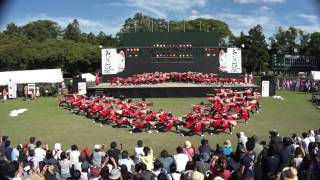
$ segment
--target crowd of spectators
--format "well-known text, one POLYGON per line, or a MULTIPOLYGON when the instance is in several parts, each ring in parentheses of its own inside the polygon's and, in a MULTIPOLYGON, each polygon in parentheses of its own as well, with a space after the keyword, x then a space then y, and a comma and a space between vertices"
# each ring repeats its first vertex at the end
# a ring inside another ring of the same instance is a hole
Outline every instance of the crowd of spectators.
POLYGON ((318 80, 306 79, 302 79, 296 78, 298 79, 277 79, 276 85, 277 89, 287 90, 289 91, 306 92, 316 92, 320 91, 320 81, 318 80))
POLYGON ((72 145, 70 148, 62 149, 62 144, 57 143, 51 148, 34 137, 30 137, 29 142, 12 146, 9 136, 2 136, 0 146, 0 179, 3 180, 52 180, 60 179, 77 180, 113 180, 117 179, 124 180, 177 180, 181 179, 186 180, 201 180, 205 179, 218 180, 224 179, 229 180, 271 180, 275 179, 294 180, 316 180, 320 179, 320 151, 318 150, 320 141, 320 129, 315 131, 311 130, 302 133, 301 136, 294 134, 290 137, 281 137, 277 130, 270 131, 270 138, 268 142, 260 140, 255 135, 248 137, 242 132, 238 134, 238 143, 232 146, 230 140, 226 140, 222 146, 218 145, 212 147, 212 143, 205 139, 201 139, 201 145, 197 147, 189 141, 185 141, 183 146, 177 146, 175 154, 170 155, 166 149, 161 150, 160 156, 154 155, 152 148, 145 144, 142 140, 138 140, 135 148, 123 150, 116 142, 111 142, 109 148, 102 144, 98 144, 94 145, 93 149, 85 148, 79 149, 76 145, 72 145))

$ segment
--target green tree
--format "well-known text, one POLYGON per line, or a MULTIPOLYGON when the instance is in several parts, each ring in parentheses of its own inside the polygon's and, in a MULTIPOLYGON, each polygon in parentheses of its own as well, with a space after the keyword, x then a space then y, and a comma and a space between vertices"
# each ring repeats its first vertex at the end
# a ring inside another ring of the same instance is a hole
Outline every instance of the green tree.
POLYGON ((320 32, 315 32, 310 35, 310 40, 307 47, 307 50, 306 50, 309 55, 316 56, 320 57, 320 32))
POLYGON ((16 35, 21 33, 21 31, 20 27, 18 27, 15 23, 11 23, 7 25, 5 30, 3 32, 4 34, 9 35, 16 35))
MULTIPOLYGON (((22 34, 26 35, 29 39, 33 39, 39 41, 43 41, 47 39, 56 39, 60 36, 61 32, 61 29, 59 25, 55 22, 48 20, 38 20, 29 23, 21 27, 22 34)), ((11 27, 14 29, 15 29, 15 27, 11 27)))
POLYGON ((263 33, 262 28, 259 24, 249 30, 247 40, 248 38, 247 47, 245 50, 246 56, 244 57, 248 59, 244 62, 244 66, 247 72, 254 72, 258 73, 267 70, 269 63, 268 45, 267 45, 264 34, 263 33))
POLYGON ((81 32, 79 23, 77 19, 74 19, 73 22, 68 24, 64 31, 64 35, 63 38, 68 40, 72 40, 77 42, 80 41, 81 37, 81 32))

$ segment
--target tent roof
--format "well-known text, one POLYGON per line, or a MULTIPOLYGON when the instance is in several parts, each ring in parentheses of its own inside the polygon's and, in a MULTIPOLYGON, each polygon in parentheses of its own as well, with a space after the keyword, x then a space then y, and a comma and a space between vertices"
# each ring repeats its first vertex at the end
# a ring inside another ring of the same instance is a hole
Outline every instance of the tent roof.
POLYGON ((0 72, 0 85, 8 85, 9 80, 11 79, 14 83, 18 84, 37 83, 58 83, 63 81, 63 77, 62 74, 61 69, 41 69, 39 70, 30 70, 16 71, 12 71, 0 72))

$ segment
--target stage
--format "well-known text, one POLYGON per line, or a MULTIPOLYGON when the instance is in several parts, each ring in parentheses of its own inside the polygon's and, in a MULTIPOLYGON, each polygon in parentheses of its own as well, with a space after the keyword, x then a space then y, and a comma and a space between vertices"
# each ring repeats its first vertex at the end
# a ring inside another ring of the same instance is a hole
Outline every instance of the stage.
POLYGON ((229 88, 237 90, 243 90, 248 88, 261 89, 261 87, 257 85, 243 84, 228 84, 224 85, 212 84, 205 84, 183 83, 179 83, 169 82, 167 83, 153 84, 133 85, 127 86, 129 85, 112 85, 109 83, 104 83, 97 85, 99 86, 91 87, 87 88, 88 94, 93 95, 108 95, 117 97, 121 95, 132 98, 152 98, 181 97, 206 97, 206 93, 211 93, 214 89, 223 88, 229 88))

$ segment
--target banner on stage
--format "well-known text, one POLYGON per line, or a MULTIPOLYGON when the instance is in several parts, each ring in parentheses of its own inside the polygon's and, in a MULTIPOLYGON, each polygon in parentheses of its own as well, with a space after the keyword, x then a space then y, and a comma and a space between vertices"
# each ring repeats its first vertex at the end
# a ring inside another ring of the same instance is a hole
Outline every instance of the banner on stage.
POLYGON ((230 73, 242 73, 242 68, 241 49, 239 48, 227 48, 227 52, 226 52, 223 50, 220 51, 219 56, 219 70, 223 72, 230 73))
POLYGON ((103 49, 101 50, 102 54, 102 74, 106 75, 111 74, 117 74, 124 71, 125 67, 125 53, 123 50, 119 50, 119 53, 118 50, 114 48, 109 48, 111 49, 103 49))

